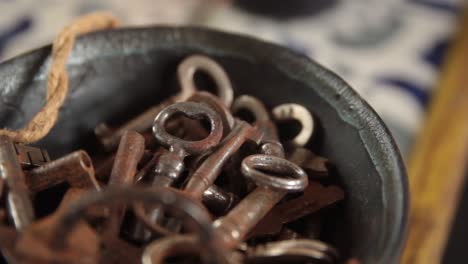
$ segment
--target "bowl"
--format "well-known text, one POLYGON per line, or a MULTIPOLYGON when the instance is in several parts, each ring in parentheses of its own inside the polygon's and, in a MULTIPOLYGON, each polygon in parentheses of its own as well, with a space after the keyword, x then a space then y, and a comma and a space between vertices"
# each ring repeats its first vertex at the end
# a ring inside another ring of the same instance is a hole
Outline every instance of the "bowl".
MULTIPOLYGON (((98 143, 92 131, 98 123, 105 121, 115 125, 150 106, 177 92, 176 67, 184 57, 196 53, 210 56, 224 67, 232 81, 236 95, 249 94, 258 97, 270 107, 283 103, 293 102, 301 104, 308 108, 317 119, 315 139, 308 145, 316 152, 328 158, 336 166, 334 180, 345 189, 346 198, 323 223, 325 234, 323 239, 337 246, 343 257, 358 257, 365 263, 391 263, 398 262, 404 242, 407 222, 409 196, 405 168, 396 145, 384 123, 366 102, 341 78, 312 60, 289 49, 246 36, 224 33, 203 28, 158 26, 149 28, 123 29, 99 32, 80 37, 77 41, 67 65, 70 81, 69 94, 60 112, 59 120, 48 136, 36 144, 47 148, 53 158, 80 148, 92 151, 98 143)), ((39 110, 44 101, 47 71, 50 64, 50 45, 4 62, 0 65, 0 127, 20 128, 39 110)))

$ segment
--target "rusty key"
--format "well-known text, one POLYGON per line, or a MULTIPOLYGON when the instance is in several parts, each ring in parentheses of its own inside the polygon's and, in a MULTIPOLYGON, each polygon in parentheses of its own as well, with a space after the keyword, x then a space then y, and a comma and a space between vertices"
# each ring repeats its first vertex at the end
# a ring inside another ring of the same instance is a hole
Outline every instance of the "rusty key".
POLYGON ((309 185, 299 197, 289 200, 275 206, 256 226, 248 236, 249 238, 267 235, 274 235, 279 233, 285 224, 292 222, 332 204, 336 203, 344 198, 344 193, 342 189, 336 186, 330 186, 326 187, 314 181, 309 181, 309 185))
MULTIPOLYGON (((157 140, 164 146, 169 147, 168 151, 159 157, 159 161, 154 170, 155 175, 152 184, 153 186, 168 187, 172 185, 182 172, 184 168, 184 158, 189 155, 200 154, 210 150, 218 144, 222 136, 222 124, 219 115, 213 110, 207 106, 199 103, 191 102, 180 102, 167 107, 158 114, 154 121, 153 128, 153 132, 157 140), (180 114, 184 115, 190 118, 203 119, 207 119, 210 123, 210 134, 204 139, 196 141, 190 141, 178 138, 168 133, 165 128, 166 122, 172 117, 180 114)), ((157 207, 149 211, 148 217, 154 223, 160 222, 162 218, 162 211, 157 207)), ((147 232, 142 232, 141 237, 135 239, 148 239, 150 234, 147 232)), ((136 230, 141 230, 140 224, 137 224, 136 230)))
MULTIPOLYGON (((219 208, 219 206, 231 206, 234 201, 233 196, 228 193, 222 192, 222 190, 213 185, 214 182, 220 173, 228 159, 234 154, 247 139, 252 139, 258 142, 261 138, 261 134, 259 134, 257 130, 245 122, 238 120, 234 128, 228 136, 203 162, 190 177, 184 191, 195 199, 199 201, 204 197, 205 201, 208 199, 218 199, 215 201, 210 201, 217 206, 219 211, 225 211, 227 208, 219 208), (214 194, 218 196, 213 196, 214 194)), ((163 227, 158 227, 156 230, 161 231, 163 227)), ((153 226, 158 224, 156 222, 153 226)))
POLYGON ((155 119, 153 127, 153 132, 158 141, 164 146, 169 147, 169 151, 160 157, 160 160, 154 171, 157 173, 152 185, 159 186, 170 186, 178 177, 184 167, 183 160, 187 155, 200 154, 210 150, 218 144, 222 136, 222 124, 219 115, 210 108, 202 104, 191 102, 184 102, 171 105, 162 111, 155 119), (168 119, 177 114, 183 114, 190 118, 203 119, 207 119, 210 123, 210 134, 204 139, 196 141, 188 141, 173 136, 166 131, 165 124, 168 119))
POLYGON ((250 193, 225 216, 216 220, 213 225, 220 235, 226 248, 234 248, 241 242, 250 231, 271 209, 276 204, 289 192, 298 192, 303 190, 307 187, 308 179, 304 171, 298 166, 282 158, 269 155, 258 154, 247 157, 243 160, 241 168, 243 174, 257 184, 257 188, 250 193), (282 178, 273 174, 286 175, 289 178, 282 178))
MULTIPOLYGON (((145 145, 144 139, 142 135, 133 131, 127 131, 122 135, 120 142, 109 181, 107 186, 126 186, 133 185, 135 181, 135 176, 138 163, 143 156, 145 145)), ((111 208, 107 227, 106 231, 113 235, 117 236, 124 216, 126 206, 123 204, 118 204, 111 208)))
POLYGON ((104 123, 98 125, 94 131, 103 145, 107 150, 111 150, 115 148, 124 132, 130 130, 141 132, 150 129, 153 123, 154 117, 158 115, 162 110, 173 103, 185 101, 198 89, 195 86, 194 77, 195 73, 199 70, 206 72, 213 78, 216 83, 217 93, 226 106, 230 108, 233 98, 233 90, 229 79, 223 68, 213 60, 205 56, 199 55, 194 55, 185 59, 179 66, 177 72, 181 90, 180 93, 167 99, 161 103, 147 110, 146 111, 115 130, 111 129, 104 123))
POLYGON ((190 177, 184 191, 199 201, 205 192, 214 182, 220 173, 226 163, 233 154, 237 152, 237 151, 247 139, 254 139, 256 142, 260 141, 262 135, 254 128, 245 122, 238 120, 234 129, 228 137, 220 145, 197 169, 190 177))
POLYGON ((90 187, 99 189, 100 185, 95 178, 94 173, 94 169, 90 156, 83 150, 78 150, 67 155, 26 172, 26 184, 31 192, 34 193, 41 191, 65 182, 69 183, 71 187, 84 188, 90 188, 90 187))
POLYGON ((22 230, 32 223, 34 219, 34 212, 31 200, 30 200, 28 188, 25 182, 25 177, 17 158, 14 143, 6 136, 0 136, 0 176, 5 182, 8 188, 6 196, 9 217, 12 219, 14 225, 18 230, 22 230))
MULTIPOLYGON (((101 259, 100 263, 135 263, 141 254, 141 250, 135 246, 120 238, 119 234, 125 211, 127 206, 125 202, 118 202, 110 206, 107 223, 101 235, 101 237, 104 248, 101 252, 101 259)), ((108 183, 108 187, 119 187, 130 186, 134 184, 136 180, 137 166, 143 156, 145 149, 145 141, 142 135, 133 131, 126 131, 121 138, 114 162, 110 177, 108 183)))

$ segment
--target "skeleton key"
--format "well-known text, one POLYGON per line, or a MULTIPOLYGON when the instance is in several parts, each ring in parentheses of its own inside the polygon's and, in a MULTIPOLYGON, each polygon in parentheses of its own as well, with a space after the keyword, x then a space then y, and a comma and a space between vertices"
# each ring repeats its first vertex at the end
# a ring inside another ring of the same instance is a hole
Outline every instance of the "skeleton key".
POLYGON ((216 84, 217 93, 226 106, 230 108, 233 98, 233 90, 229 79, 226 73, 222 67, 214 61, 208 57, 200 55, 193 55, 183 60, 178 67, 177 72, 181 90, 180 93, 167 99, 158 105, 154 106, 115 130, 110 129, 105 123, 100 124, 96 127, 95 132, 104 147, 108 150, 114 149, 118 144, 120 138, 126 130, 130 130, 139 132, 143 132, 151 128, 154 118, 165 108, 173 103, 186 101, 196 90, 194 79, 195 73, 199 70, 206 72, 212 77, 216 84))
MULTIPOLYGON (((222 125, 220 117, 217 113, 207 106, 199 103, 191 102, 180 102, 167 107, 158 114, 154 121, 153 132, 157 140, 164 146, 169 147, 169 151, 159 157, 159 161, 154 171, 155 175, 152 185, 162 187, 168 187, 172 185, 175 180, 179 177, 184 168, 184 158, 189 155, 200 154, 213 148, 218 144, 222 136, 222 125), (178 138, 168 133, 164 127, 168 119, 178 114, 183 114, 190 118, 203 119, 207 119, 210 123, 210 133, 206 138, 196 141, 189 141, 178 138)), ((162 212, 159 208, 155 208, 149 211, 148 217, 152 223, 159 223, 162 219, 162 212)), ((135 228, 137 237, 134 239, 149 239, 150 233, 141 231, 140 235, 138 230, 143 230, 139 222, 135 228)))
POLYGON ((214 182, 231 156, 236 153, 243 143, 248 139, 252 139, 257 142, 260 141, 261 137, 257 130, 243 121, 238 121, 235 128, 220 146, 207 158, 203 162, 190 177, 188 182, 184 190, 186 192, 197 200, 201 199, 204 193, 214 182))
MULTIPOLYGON (((120 142, 109 181, 107 186, 126 186, 133 185, 135 181, 135 177, 138 163, 143 156, 145 145, 144 139, 142 135, 133 131, 127 131, 122 135, 120 142)), ((120 230, 120 226, 123 220, 126 206, 123 204, 119 204, 111 208, 106 233, 111 236, 118 236, 120 230)))
POLYGON ((22 230, 34 221, 34 212, 31 200, 30 201, 28 189, 25 182, 25 177, 18 160, 14 144, 8 136, 0 136, 0 176, 5 182, 8 188, 6 196, 9 216, 10 216, 17 230, 22 230))
POLYGON ((243 160, 241 168, 243 174, 248 178, 256 183, 258 187, 250 193, 225 216, 216 220, 213 225, 219 233, 224 244, 227 248, 231 249, 237 246, 245 237, 270 210, 277 203, 289 192, 298 192, 303 190, 307 187, 308 179, 304 171, 298 166, 282 158, 269 155, 258 154, 249 156, 243 160), (277 174, 284 175, 288 175, 290 178, 281 178, 273 174, 277 174), (271 173, 267 175, 264 171, 271 173))
MULTIPOLYGON (((117 203, 112 206, 111 205, 107 224, 101 235, 102 241, 104 248, 101 252, 101 259, 100 263, 135 263, 141 254, 141 250, 133 245, 124 240, 119 237, 120 229, 123 219, 126 207, 126 203, 117 203)), ((133 185, 135 181, 137 166, 144 153, 145 143, 143 136, 137 132, 131 131, 127 131, 122 135, 116 155, 108 185, 110 187, 121 187, 133 185)))
MULTIPOLYGON (((197 200, 200 201, 207 191, 212 194, 215 190, 219 196, 221 189, 214 187, 214 182, 231 156, 236 153, 243 143, 249 138, 255 141, 260 141, 261 137, 257 130, 249 125, 245 122, 238 120, 238 121, 234 129, 225 140, 215 151, 209 155, 190 177, 184 191, 197 200)), ((233 199, 229 196, 226 196, 219 200, 226 206, 230 206, 233 199)), ((178 226, 175 222, 173 226, 178 226)))
POLYGON ((344 198, 344 193, 341 188, 334 186, 325 187, 317 182, 310 181, 308 186, 300 196, 277 205, 259 222, 249 235, 249 238, 268 235, 274 235, 279 233, 285 224, 292 222, 332 204, 336 203, 344 198))
MULTIPOLYGON (((224 166, 229 159, 242 145, 248 139, 258 143, 262 135, 257 130, 246 123, 238 120, 235 124, 233 130, 229 129, 235 120, 229 112, 217 98, 205 92, 197 92, 188 100, 197 102, 208 106, 213 109, 216 109, 220 116, 223 124, 223 129, 227 124, 228 130, 223 132, 229 134, 214 152, 210 154, 195 171, 190 177, 184 191, 193 197, 197 200, 201 200, 204 195, 206 200, 213 196, 213 194, 217 194, 217 201, 211 201, 216 203, 221 212, 227 209, 218 206, 231 206, 234 201, 233 196, 223 192, 213 184, 216 179, 221 172, 224 166)), ((142 211, 137 209, 140 219, 144 220, 147 226, 150 221, 145 220, 142 211)), ((160 233, 164 227, 152 228, 160 233)), ((150 225, 153 227, 158 224, 157 223, 150 225)))

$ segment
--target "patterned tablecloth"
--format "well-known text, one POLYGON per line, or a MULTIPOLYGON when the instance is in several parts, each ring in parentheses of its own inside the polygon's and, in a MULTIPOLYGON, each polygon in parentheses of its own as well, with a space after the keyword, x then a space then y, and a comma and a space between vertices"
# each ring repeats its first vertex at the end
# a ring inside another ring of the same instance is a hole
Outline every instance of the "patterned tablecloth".
POLYGON ((224 30, 248 34, 284 45, 309 56, 337 73, 353 86, 374 108, 381 116, 390 128, 404 155, 408 154, 411 144, 423 121, 426 106, 437 78, 443 55, 454 32, 457 15, 463 0, 414 0, 410 1, 396 0, 381 1, 377 0, 357 0, 337 1, 336 4, 312 16, 280 21, 246 12, 238 8, 229 1, 213 0, 134 0, 130 1, 108 0, 94 1, 90 0, 72 1, 46 0, 0 0, 0 61, 50 42, 63 26, 78 15, 97 10, 111 10, 127 25, 168 24, 192 24, 208 26, 224 30))

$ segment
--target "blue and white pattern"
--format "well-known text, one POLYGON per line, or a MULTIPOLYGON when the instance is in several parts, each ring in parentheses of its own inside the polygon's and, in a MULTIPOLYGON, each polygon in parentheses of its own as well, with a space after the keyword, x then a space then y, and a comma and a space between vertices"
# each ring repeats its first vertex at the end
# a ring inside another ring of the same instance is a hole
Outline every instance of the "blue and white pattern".
POLYGON ((404 155, 407 154, 415 136, 421 126, 429 99, 438 77, 443 56, 447 48, 447 44, 453 37, 457 16, 463 0, 346 0, 312 17, 281 21, 250 14, 238 9, 226 0, 137 0, 129 1, 107 0, 94 1, 90 0, 72 1, 46 0, 0 0, 0 60, 5 59, 50 42, 64 25, 80 14, 96 10, 111 10, 127 25, 137 25, 161 23, 168 24, 197 24, 251 35, 285 45, 314 59, 339 74, 369 102, 385 121, 393 133, 404 155))

